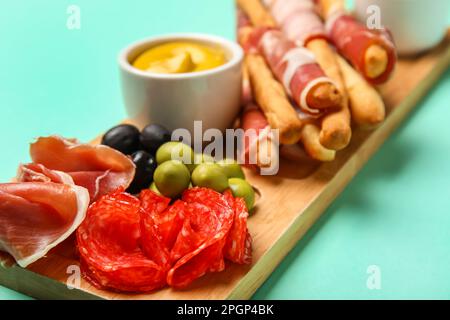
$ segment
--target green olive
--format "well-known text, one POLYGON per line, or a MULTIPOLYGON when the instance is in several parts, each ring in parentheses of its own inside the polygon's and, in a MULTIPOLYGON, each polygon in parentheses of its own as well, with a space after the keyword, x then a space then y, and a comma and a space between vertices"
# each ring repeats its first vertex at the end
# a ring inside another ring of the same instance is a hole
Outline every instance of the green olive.
POLYGON ((192 181, 195 186, 204 187, 212 189, 218 192, 224 192, 228 187, 228 179, 226 175, 222 169, 217 164, 209 163, 205 163, 198 165, 195 169, 192 174, 192 181))
POLYGON ((232 178, 228 180, 229 184, 229 186, 235 198, 236 197, 242 198, 246 201, 247 208, 250 212, 252 210, 255 202, 255 193, 253 187, 246 181, 242 179, 238 178, 232 178))
POLYGON ((194 167, 192 171, 191 172, 199 165, 203 163, 213 163, 215 162, 214 158, 208 155, 201 153, 195 153, 194 158, 194 167))
POLYGON ((150 190, 160 195, 161 195, 161 194, 157 188, 155 182, 152 182, 149 188, 150 190))
POLYGON ((178 160, 183 162, 188 168, 191 172, 194 168, 194 153, 193 149, 189 146, 183 143, 179 142, 167 142, 158 149, 156 153, 156 160, 158 165, 170 160, 178 160))
POLYGON ((190 179, 190 175, 189 171, 185 165, 181 161, 177 160, 170 160, 164 162, 156 168, 154 175, 154 182, 157 189, 163 195, 167 197, 174 198, 180 195, 183 191, 189 187, 190 179))
POLYGON ((224 159, 217 162, 217 163, 224 171, 228 178, 236 178, 245 179, 245 175, 241 167, 235 160, 231 159, 224 159))
POLYGON ((195 161, 195 164, 210 163, 214 163, 215 161, 213 157, 209 155, 201 153, 196 153, 194 157, 195 161))

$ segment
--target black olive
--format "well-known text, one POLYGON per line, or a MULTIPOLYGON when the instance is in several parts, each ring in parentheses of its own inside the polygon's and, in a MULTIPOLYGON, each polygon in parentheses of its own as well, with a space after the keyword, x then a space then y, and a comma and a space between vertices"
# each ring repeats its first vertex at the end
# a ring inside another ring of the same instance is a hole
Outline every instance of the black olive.
POLYGON ((106 132, 102 139, 102 144, 106 145, 123 153, 129 155, 139 150, 140 142, 139 140, 140 134, 139 130, 135 127, 131 125, 120 125, 113 128, 106 132))
POLYGON ((154 156, 146 152, 141 150, 133 153, 131 157, 133 162, 136 166, 136 171, 134 179, 127 191, 130 193, 135 194, 139 193, 143 189, 149 188, 153 180, 153 174, 157 166, 154 156))
POLYGON ((159 125, 152 124, 147 126, 142 130, 140 138, 141 146, 147 151, 153 154, 155 154, 159 147, 163 144, 171 140, 171 132, 165 128, 159 125))

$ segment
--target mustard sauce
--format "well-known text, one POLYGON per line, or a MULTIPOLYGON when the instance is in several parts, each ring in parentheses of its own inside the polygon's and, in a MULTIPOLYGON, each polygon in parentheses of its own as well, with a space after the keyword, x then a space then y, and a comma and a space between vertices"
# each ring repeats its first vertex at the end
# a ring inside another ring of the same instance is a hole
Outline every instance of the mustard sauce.
POLYGON ((185 41, 176 41, 162 44, 151 48, 139 55, 132 65, 139 70, 156 73, 173 74, 199 72, 216 68, 226 63, 226 59, 224 51, 219 48, 195 42, 185 41))

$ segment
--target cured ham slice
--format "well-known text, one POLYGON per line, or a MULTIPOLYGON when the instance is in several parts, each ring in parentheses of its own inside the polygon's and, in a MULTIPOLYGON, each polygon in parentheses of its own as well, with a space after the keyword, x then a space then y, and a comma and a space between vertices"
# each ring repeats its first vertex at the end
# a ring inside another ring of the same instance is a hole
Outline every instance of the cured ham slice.
MULTIPOLYGON (((73 180, 74 184, 87 188, 91 198, 91 202, 106 194, 110 193, 121 187, 126 189, 131 183, 134 177, 135 171, 135 166, 131 160, 121 153, 109 147, 102 145, 93 146, 55 136, 37 138, 36 142, 32 143, 30 149, 30 154, 34 164, 41 165, 48 169, 67 173, 73 180)), ((48 171, 33 165, 31 169, 36 170, 41 174, 46 175, 48 171)))
POLYGON ((239 31, 241 29, 245 27, 251 27, 251 22, 248 17, 241 9, 237 8, 236 11, 237 30, 239 31))
POLYGON ((267 7, 269 8, 272 15, 288 39, 300 46, 306 46, 308 42, 314 39, 327 39, 327 35, 323 23, 317 13, 315 8, 315 4, 313 0, 269 0, 265 2, 267 7))
POLYGON ((245 133, 243 145, 244 149, 242 153, 243 163, 250 165, 256 165, 262 168, 267 167, 271 167, 278 164, 278 142, 274 137, 266 118, 258 106, 252 103, 245 105, 241 120, 241 126, 245 133))
POLYGON ((0 184, 0 250, 10 253, 21 267, 26 267, 46 255, 48 251, 69 237, 83 221, 89 204, 89 195, 87 189, 74 185, 46 182, 30 182, 26 183, 16 183, 0 184))
POLYGON ((51 170, 47 168, 41 164, 29 163, 31 164, 20 164, 16 178, 17 182, 50 182, 67 184, 71 185, 75 184, 71 176, 64 172, 55 170, 51 170))

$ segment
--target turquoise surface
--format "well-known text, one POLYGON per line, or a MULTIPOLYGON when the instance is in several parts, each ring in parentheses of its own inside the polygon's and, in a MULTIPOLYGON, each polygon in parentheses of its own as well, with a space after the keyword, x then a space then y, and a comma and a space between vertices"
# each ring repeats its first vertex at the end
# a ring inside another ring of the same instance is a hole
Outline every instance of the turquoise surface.
MULTIPOLYGON (((327 211, 322 218, 288 256, 255 295, 256 299, 383 299, 450 298, 450 125, 450 71, 447 71, 439 83, 404 124, 388 141, 327 211), (367 285, 368 267, 376 265, 381 280, 379 290, 370 290, 367 285)), ((0 180, 7 182, 15 173, 18 163, 28 161, 28 143, 35 137, 54 133, 87 141, 124 118, 116 61, 117 52, 130 42, 153 35, 174 32, 203 32, 234 38, 233 1, 219 0, 112 1, 106 0, 42 0, 38 1, 16 0, 2 3, 0 13, 0 165, 0 180), (78 5, 81 10, 81 30, 70 30, 66 27, 67 7, 71 4, 78 5)), ((22 299, 27 297, 0 286, 0 299, 22 299)))

